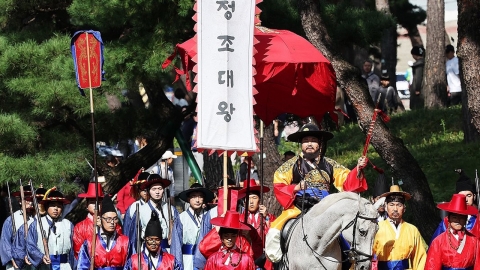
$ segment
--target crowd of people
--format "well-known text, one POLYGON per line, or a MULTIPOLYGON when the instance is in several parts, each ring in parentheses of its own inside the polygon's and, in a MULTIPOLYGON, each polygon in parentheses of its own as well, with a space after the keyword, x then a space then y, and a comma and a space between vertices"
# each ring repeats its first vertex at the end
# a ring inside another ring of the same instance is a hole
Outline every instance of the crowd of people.
MULTIPOLYGON (((368 84, 368 89, 375 106, 385 112, 392 113, 398 109, 397 98, 397 93, 394 88, 389 84, 390 78, 383 70, 381 77, 375 74, 372 68, 374 63, 369 59, 364 62, 362 69, 362 76, 368 84)), ((409 83, 410 99, 409 106, 411 110, 424 108, 424 91, 422 91, 425 60, 425 49, 420 46, 414 46, 411 50, 412 57, 415 61, 409 61, 409 69, 405 77, 409 83)), ((462 89, 460 79, 460 72, 458 59, 455 55, 455 48, 451 45, 447 45, 445 49, 445 56, 446 60, 445 65, 446 69, 447 93, 447 106, 451 106, 461 104, 462 100, 462 89)))
MULTIPOLYGON (((260 185, 256 179, 245 179, 240 185, 230 179, 226 188, 221 182, 214 192, 196 183, 188 189, 180 192, 175 196, 187 204, 184 209, 178 209, 167 196, 172 183, 167 174, 163 175, 141 169, 129 183, 128 194, 117 195, 117 199, 125 211, 119 211, 110 195, 103 193, 101 184, 90 183, 86 192, 78 195, 78 199, 86 199, 88 214, 84 220, 74 225, 63 216, 62 212, 69 201, 57 188, 30 190, 30 186, 23 187, 23 200, 19 198, 22 209, 13 212, 2 225, 0 257, 3 265, 9 270, 24 269, 85 270, 89 269, 110 270, 203 269, 207 270, 224 269, 274 269, 274 264, 280 262, 284 254, 281 245, 281 231, 286 221, 307 212, 335 189, 339 192, 346 191, 360 193, 368 189, 363 169, 368 163, 367 157, 360 157, 352 170, 325 156, 327 141, 333 138, 333 134, 320 130, 316 124, 310 123, 301 127, 299 131, 290 135, 288 139, 301 145, 302 154, 286 153, 285 163, 278 168, 273 178, 273 191, 284 211, 276 218, 260 200, 262 194, 270 191, 269 187, 260 185), (97 210, 97 196, 100 202, 97 210)), ((439 204, 438 208, 449 213, 439 225, 428 247, 416 227, 402 219, 406 209, 406 202, 413 197, 397 185, 387 186, 385 179, 379 178, 374 188, 374 205, 378 210, 378 229, 373 244, 373 269, 436 269, 480 269, 479 241, 477 237, 480 231, 476 217, 479 211, 474 207, 475 187, 463 172, 457 182, 457 189, 450 202, 439 204)), ((10 197, 21 197, 20 192, 11 192, 10 197)), ((158 164, 160 173, 162 167, 167 165, 158 164)), ((352 263, 347 260, 342 264, 352 263)))

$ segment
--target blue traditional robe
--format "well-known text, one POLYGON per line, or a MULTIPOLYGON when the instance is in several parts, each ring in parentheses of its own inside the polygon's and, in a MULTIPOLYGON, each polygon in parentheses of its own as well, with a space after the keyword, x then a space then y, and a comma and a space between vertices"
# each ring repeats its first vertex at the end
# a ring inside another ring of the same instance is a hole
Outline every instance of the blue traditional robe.
POLYGON ((45 253, 39 224, 37 219, 29 226, 27 240, 27 250, 28 258, 34 267, 35 266, 38 270, 72 270, 74 267, 73 240, 73 224, 69 221, 65 219, 59 219, 54 223, 48 215, 41 218, 41 220, 44 232, 47 239, 51 262, 50 266, 43 264, 43 257, 45 253))
POLYGON ((136 206, 137 204, 144 205, 146 202, 143 201, 143 199, 140 199, 136 201, 131 205, 126 210, 123 222, 123 234, 130 238, 134 236, 132 235, 135 234, 135 228, 136 212, 136 206))
MULTIPOLYGON (((432 237, 430 244, 432 243, 434 239, 444 232, 446 231, 446 225, 448 222, 448 220, 446 216, 440 223, 437 228, 432 237)), ((470 231, 473 229, 477 219, 477 216, 469 216, 469 217, 467 220, 466 227, 465 225, 466 230, 470 231)))
MULTIPOLYGON (((153 206, 153 205, 150 201, 145 204, 140 206, 140 214, 141 238, 143 239, 146 227, 148 222, 151 218, 151 214, 153 209, 157 212, 161 225, 162 229, 162 237, 161 248, 170 251, 170 246, 168 242, 169 227, 168 204, 166 203, 162 203, 161 211, 153 206)), ((128 236, 130 241, 130 245, 135 251, 131 253, 136 253, 136 246, 137 236, 136 219, 138 218, 136 214, 134 214, 131 222, 130 233, 128 236)), ((174 222, 179 216, 178 212, 175 207, 171 206, 171 212, 174 222)))
MULTIPOLYGON (((24 226, 23 214, 21 210, 19 210, 13 213, 16 232, 13 236, 13 226, 11 216, 6 219, 3 225, 0 240, 0 255, 3 266, 8 270, 14 269, 13 265, 11 262, 12 258, 16 263, 20 270, 23 266, 23 259, 20 261, 16 260, 14 254, 22 250, 22 249, 17 246, 19 241, 25 241, 24 236, 23 229, 21 234, 18 233, 20 228, 24 226)), ((33 218, 27 215, 27 225, 33 222, 33 218)), ((26 254, 25 252, 26 248, 23 248, 23 257, 24 258, 26 254)))
POLYGON ((210 214, 208 211, 202 210, 200 215, 197 218, 194 214, 194 211, 190 208, 180 214, 178 219, 175 220, 172 236, 171 254, 181 262, 185 270, 192 270, 198 268, 203 268, 206 262, 206 258, 199 252, 199 244, 205 234, 206 235, 212 228, 210 214))

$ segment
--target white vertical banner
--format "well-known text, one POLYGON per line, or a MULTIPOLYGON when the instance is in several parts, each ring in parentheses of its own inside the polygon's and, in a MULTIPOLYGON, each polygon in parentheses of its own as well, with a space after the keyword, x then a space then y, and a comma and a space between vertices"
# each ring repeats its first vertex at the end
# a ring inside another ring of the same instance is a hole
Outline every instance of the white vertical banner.
POLYGON ((198 117, 197 148, 202 149, 235 150, 252 152, 257 150, 254 134, 253 117, 253 56, 254 20, 256 4, 256 0, 230 1, 206 0, 197 0, 197 43, 198 47, 197 64, 198 71, 197 78, 198 105, 197 109, 198 117))

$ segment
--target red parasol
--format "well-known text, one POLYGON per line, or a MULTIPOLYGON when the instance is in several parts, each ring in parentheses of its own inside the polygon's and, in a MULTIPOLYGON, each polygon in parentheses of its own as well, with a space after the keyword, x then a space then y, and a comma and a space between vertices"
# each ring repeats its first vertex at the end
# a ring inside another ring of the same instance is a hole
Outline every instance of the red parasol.
MULTIPOLYGON (((254 106, 255 113, 265 122, 269 123, 282 113, 291 113, 301 117, 315 116, 317 119, 321 119, 325 113, 334 111, 336 88, 336 78, 334 70, 330 62, 311 44, 303 38, 289 31, 269 29, 258 25, 255 29, 255 38, 259 41, 255 46, 256 51, 255 56, 255 67, 257 74, 253 77, 256 83, 255 87, 258 92, 254 97, 256 102, 254 106)), ((176 51, 163 63, 163 68, 169 65, 178 52, 181 58, 183 70, 176 69, 177 77, 184 74, 187 76, 187 88, 191 91, 189 76, 187 71, 192 69, 194 65, 191 58, 196 56, 196 37, 176 46, 176 51)))

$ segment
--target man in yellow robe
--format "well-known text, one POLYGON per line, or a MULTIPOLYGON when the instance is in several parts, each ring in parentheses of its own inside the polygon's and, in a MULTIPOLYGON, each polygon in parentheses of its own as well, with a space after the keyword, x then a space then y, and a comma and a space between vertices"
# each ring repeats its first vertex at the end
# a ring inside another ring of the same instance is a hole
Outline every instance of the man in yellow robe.
POLYGON ((426 262, 426 244, 417 228, 413 225, 404 221, 403 216, 406 210, 405 201, 411 199, 411 194, 401 191, 399 186, 395 185, 390 187, 390 191, 381 195, 381 197, 385 197, 386 209, 388 217, 386 220, 379 222, 379 228, 374 241, 373 252, 378 261, 378 270, 401 270, 406 269, 423 270, 426 262))
POLYGON ((368 187, 365 178, 361 170, 367 163, 367 157, 360 157, 356 167, 350 170, 333 160, 325 157, 327 141, 333 138, 333 134, 329 132, 320 130, 315 124, 310 123, 305 125, 297 132, 290 135, 287 140, 300 143, 302 148, 302 155, 291 158, 279 167, 275 173, 273 182, 274 186, 274 193, 278 202, 282 205, 284 209, 281 215, 273 222, 266 236, 265 251, 268 258, 274 263, 280 261, 283 255, 280 244, 280 232, 284 225, 289 219, 297 217, 301 212, 302 206, 305 211, 312 207, 324 197, 328 195, 331 184, 339 191, 364 192, 368 187))

